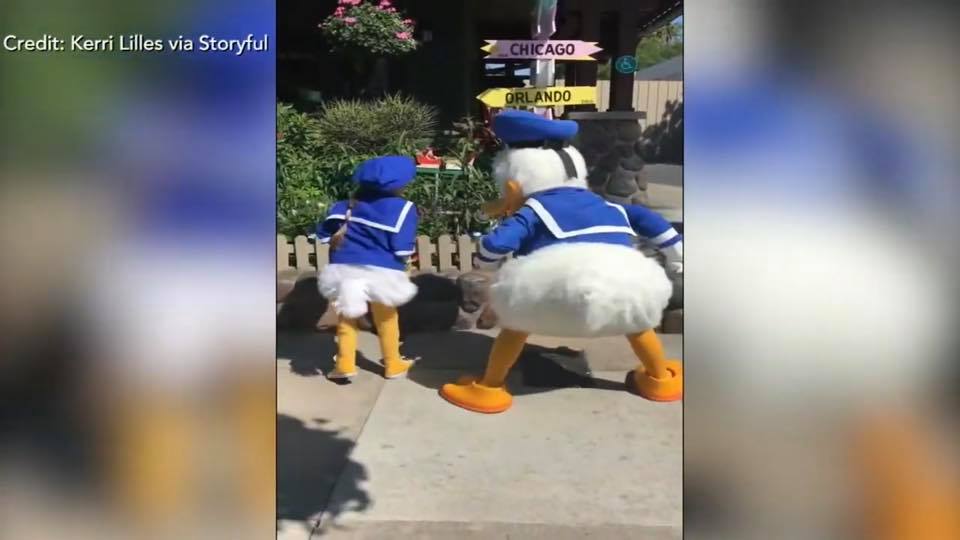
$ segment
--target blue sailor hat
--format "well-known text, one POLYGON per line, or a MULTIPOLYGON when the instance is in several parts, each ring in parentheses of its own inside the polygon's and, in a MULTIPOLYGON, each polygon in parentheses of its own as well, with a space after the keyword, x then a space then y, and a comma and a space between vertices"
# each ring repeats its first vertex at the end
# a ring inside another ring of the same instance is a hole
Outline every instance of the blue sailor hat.
POLYGON ((495 135, 508 145, 515 145, 519 143, 535 143, 547 141, 563 142, 573 138, 578 130, 578 124, 571 120, 551 120, 538 115, 532 112, 513 109, 507 109, 494 117, 492 122, 495 135))
POLYGON ((362 186, 383 191, 391 191, 399 189, 410 183, 414 179, 416 172, 416 166, 413 158, 406 156, 384 156, 366 160, 358 166, 353 175, 353 180, 362 186))

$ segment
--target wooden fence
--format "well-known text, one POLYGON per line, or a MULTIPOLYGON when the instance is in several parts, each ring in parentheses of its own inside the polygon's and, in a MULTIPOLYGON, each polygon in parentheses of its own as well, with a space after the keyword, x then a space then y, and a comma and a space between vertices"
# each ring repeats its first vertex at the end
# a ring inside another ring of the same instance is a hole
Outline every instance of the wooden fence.
MULTIPOLYGON (((477 251, 475 239, 467 235, 461 235, 455 238, 450 235, 441 235, 435 240, 422 235, 417 237, 415 253, 411 258, 412 264, 410 268, 422 272, 442 272, 450 270, 465 272, 473 270, 473 256, 477 251)), ((292 242, 285 235, 277 235, 277 271, 297 270, 298 272, 315 271, 329 264, 329 246, 302 235, 296 236, 292 242)), ((660 256, 654 246, 646 242, 641 242, 637 247, 646 255, 659 260, 660 256)))
MULTIPOLYGON (((416 249, 413 259, 413 268, 423 272, 445 271, 456 269, 462 272, 473 270, 473 255, 476 251, 476 241, 468 235, 461 235, 455 238, 449 235, 441 235, 435 241, 426 236, 417 236, 416 249)), ((305 236, 296 236, 292 242, 285 235, 277 235, 277 271, 296 269, 300 271, 308 271, 322 268, 329 263, 329 246, 315 241, 305 236)))

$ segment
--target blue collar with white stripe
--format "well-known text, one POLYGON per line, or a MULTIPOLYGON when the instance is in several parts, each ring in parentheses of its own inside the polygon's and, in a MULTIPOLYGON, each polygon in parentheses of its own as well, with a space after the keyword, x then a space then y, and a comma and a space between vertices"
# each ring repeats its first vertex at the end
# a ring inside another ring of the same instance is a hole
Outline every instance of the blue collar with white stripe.
POLYGON ((625 209, 621 206, 607 201, 587 189, 567 187, 561 187, 535 193, 524 204, 534 211, 552 235, 559 239, 564 239, 594 234, 617 233, 635 236, 625 209))
MULTIPOLYGON (((364 225, 377 229, 393 233, 399 232, 413 206, 412 202, 400 197, 384 197, 371 200, 358 200, 351 213, 350 222, 364 225)), ((326 219, 345 220, 348 201, 339 201, 332 209, 326 219)))

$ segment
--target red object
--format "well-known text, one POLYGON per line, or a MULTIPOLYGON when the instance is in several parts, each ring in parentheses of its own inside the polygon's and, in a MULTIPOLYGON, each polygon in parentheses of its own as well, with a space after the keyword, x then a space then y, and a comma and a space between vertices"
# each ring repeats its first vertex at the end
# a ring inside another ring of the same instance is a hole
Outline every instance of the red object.
POLYGON ((442 163, 442 159, 434 155, 432 148, 429 147, 416 155, 415 160, 417 165, 429 167, 437 166, 438 168, 442 163))

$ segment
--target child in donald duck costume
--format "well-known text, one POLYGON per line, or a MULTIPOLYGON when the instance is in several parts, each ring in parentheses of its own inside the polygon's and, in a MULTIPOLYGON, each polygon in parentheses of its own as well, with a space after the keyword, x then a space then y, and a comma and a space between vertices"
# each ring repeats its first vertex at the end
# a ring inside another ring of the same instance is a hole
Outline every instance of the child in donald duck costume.
POLYGON ((627 388, 649 400, 674 401, 682 398, 682 363, 666 359, 660 340, 652 329, 658 326, 673 290, 664 268, 633 246, 637 234, 657 245, 672 272, 682 273, 682 238, 664 218, 641 206, 611 204, 587 189, 585 159, 568 142, 579 130, 576 121, 549 120, 530 112, 509 109, 493 118, 493 131, 507 146, 494 159, 493 172, 503 197, 485 208, 489 215, 503 217, 503 222, 479 242, 478 266, 495 269, 507 261, 498 271, 490 292, 492 307, 499 316, 502 329, 491 350, 483 377, 465 377, 440 389, 441 396, 453 404, 475 412, 498 413, 509 409, 513 398, 504 385, 530 334, 564 337, 626 336, 640 364, 627 376, 627 388), (506 261, 512 252, 516 258, 506 261))
POLYGON ((412 158, 404 156, 384 156, 364 161, 355 171, 353 179, 359 186, 351 200, 336 202, 317 229, 318 242, 330 244, 330 263, 318 275, 318 286, 321 294, 330 301, 339 318, 336 334, 338 347, 335 368, 326 376, 330 379, 349 379, 356 375, 356 355, 359 318, 371 311, 383 355, 384 377, 391 379, 405 375, 413 362, 402 357, 399 350, 399 323, 397 307, 410 301, 418 292, 405 271, 408 257, 414 253, 418 216, 414 204, 401 196, 401 190, 415 178, 416 166, 412 158))

